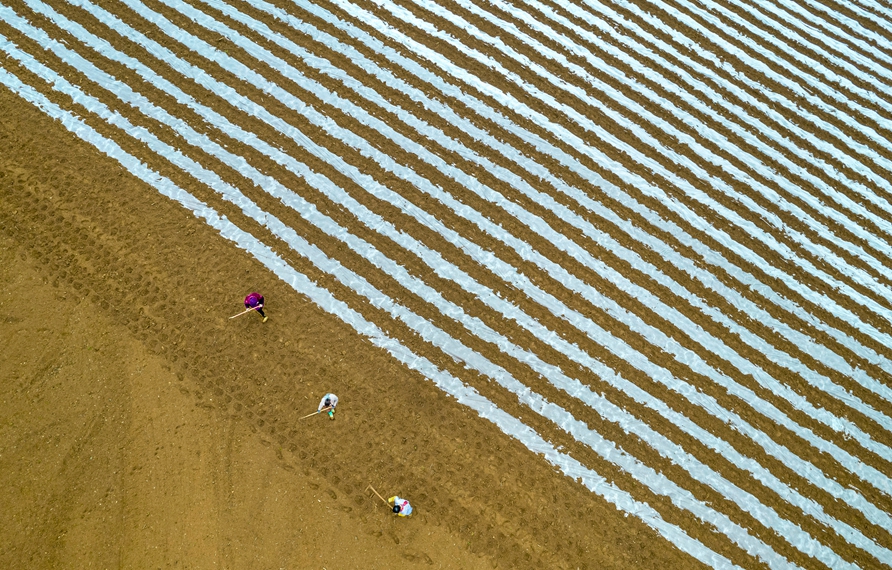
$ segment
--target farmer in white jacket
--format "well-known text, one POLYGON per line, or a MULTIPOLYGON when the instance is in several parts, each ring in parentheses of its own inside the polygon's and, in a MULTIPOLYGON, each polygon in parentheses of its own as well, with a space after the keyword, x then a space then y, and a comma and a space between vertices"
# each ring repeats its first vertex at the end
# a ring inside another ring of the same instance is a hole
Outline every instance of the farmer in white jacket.
POLYGON ((398 496, 394 496, 390 498, 389 497, 388 502, 394 505, 392 509, 393 513, 401 517, 406 517, 411 515, 413 510, 408 500, 402 498, 398 496))
POLYGON ((334 412, 338 402, 338 397, 332 393, 327 393, 322 399, 319 404, 317 411, 321 412, 322 411, 327 408, 328 410, 328 415, 331 420, 334 420, 334 412))

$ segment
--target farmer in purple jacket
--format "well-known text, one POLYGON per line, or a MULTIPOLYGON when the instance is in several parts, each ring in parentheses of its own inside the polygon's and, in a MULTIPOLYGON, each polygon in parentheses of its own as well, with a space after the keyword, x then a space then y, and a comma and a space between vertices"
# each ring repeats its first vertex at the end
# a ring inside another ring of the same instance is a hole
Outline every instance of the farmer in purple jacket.
POLYGON ((256 292, 252 292, 245 298, 244 303, 246 309, 253 309, 262 316, 262 322, 266 322, 268 318, 263 311, 263 307, 265 303, 264 297, 260 294, 256 292))

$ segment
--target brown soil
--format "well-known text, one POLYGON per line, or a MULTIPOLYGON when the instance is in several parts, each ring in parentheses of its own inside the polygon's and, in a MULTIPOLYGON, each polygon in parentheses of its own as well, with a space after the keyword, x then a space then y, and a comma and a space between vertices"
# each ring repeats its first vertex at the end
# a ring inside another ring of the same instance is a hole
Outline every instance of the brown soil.
MULTIPOLYGON (((4 296, 0 304, 6 357, 0 365, 2 381, 2 469, 0 473, 0 508, 5 513, 0 564, 7 568, 164 568, 286 568, 433 567, 492 568, 487 558, 471 553, 458 535, 441 526, 418 520, 394 520, 374 497, 358 505, 313 471, 298 473, 276 456, 278 451, 247 422, 191 395, 189 382, 179 380, 168 364, 72 287, 52 287, 38 264, 9 237, 3 234, 0 258, 4 296)), ((338 420, 349 423, 347 412, 338 420)))

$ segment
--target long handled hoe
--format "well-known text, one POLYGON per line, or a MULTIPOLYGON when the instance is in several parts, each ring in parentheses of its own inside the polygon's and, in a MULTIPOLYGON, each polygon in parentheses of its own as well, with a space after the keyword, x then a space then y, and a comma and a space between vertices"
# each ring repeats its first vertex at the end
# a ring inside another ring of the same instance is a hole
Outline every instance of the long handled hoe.
POLYGON ((304 419, 331 409, 331 408, 332 407, 328 406, 300 418, 299 417, 300 420, 304 419))
POLYGON ((389 509, 389 502, 385 499, 369 484, 366 489, 371 489, 384 503, 389 509))
POLYGON ((240 316, 248 313, 249 312, 257 310, 262 308, 263 306, 262 304, 255 307, 251 307, 237 314, 230 317, 229 318, 229 319, 233 319, 240 316))

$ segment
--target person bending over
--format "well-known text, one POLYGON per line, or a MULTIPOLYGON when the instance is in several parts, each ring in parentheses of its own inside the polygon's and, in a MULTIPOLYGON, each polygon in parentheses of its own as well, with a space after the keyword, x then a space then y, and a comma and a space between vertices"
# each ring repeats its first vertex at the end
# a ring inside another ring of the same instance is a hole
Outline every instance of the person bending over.
POLYGON ((330 392, 324 396, 320 402, 318 408, 320 412, 324 409, 328 408, 328 415, 331 420, 335 419, 334 418, 334 414, 338 401, 338 397, 330 392))
POLYGON ((265 304, 265 300, 263 296, 256 292, 252 292, 245 298, 244 303, 246 309, 254 309, 262 318, 262 322, 266 322, 268 319, 263 310, 265 304))

